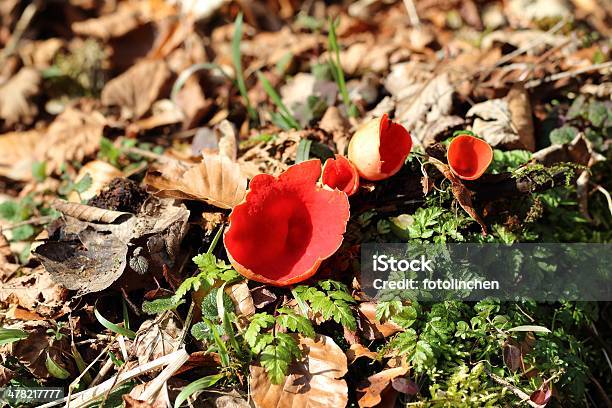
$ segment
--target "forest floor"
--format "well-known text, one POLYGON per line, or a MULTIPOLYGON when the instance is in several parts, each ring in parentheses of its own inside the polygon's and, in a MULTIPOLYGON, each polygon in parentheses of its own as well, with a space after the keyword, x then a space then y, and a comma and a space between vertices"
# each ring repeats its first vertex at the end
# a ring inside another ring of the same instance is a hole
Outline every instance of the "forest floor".
POLYGON ((424 244, 610 243, 612 239, 612 10, 606 0, 325 1, 51 0, 2 0, 0 10, 0 399, 11 406, 83 406, 344 407, 612 406, 612 310, 609 302, 462 301, 371 298, 366 292, 359 258, 362 244, 405 242, 424 244), (36 387, 60 387, 65 400, 36 399, 15 390, 36 387))

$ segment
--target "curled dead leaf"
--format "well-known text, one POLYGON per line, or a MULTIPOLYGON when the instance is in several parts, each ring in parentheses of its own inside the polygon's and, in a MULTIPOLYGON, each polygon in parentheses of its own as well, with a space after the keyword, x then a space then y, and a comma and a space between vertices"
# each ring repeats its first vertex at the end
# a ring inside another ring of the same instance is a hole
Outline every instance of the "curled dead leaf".
POLYGON ((129 217, 133 215, 127 212, 109 210, 91 206, 84 204, 67 202, 60 199, 55 199, 51 204, 52 208, 67 216, 69 216, 81 221, 101 223, 107 224, 115 222, 129 217))
POLYGON ((171 72, 164 60, 144 60, 139 62, 122 74, 109 81, 105 86, 102 92, 101 99, 103 104, 107 106, 119 106, 122 110, 122 116, 129 119, 134 118, 139 118, 149 111, 154 102, 160 98, 168 90, 167 86, 171 77, 171 72))
POLYGON ((169 197, 204 201, 220 208, 229 209, 241 202, 246 195, 247 179, 242 173, 240 166, 227 157, 219 155, 204 154, 200 164, 192 165, 175 160, 165 163, 160 167, 154 168, 147 173, 144 183, 151 187, 155 195, 162 197, 169 197))
POLYGON ((255 308, 252 296, 251 295, 250 290, 246 282, 242 282, 230 286, 227 289, 228 294, 234 303, 235 307, 237 313, 244 316, 252 316, 255 312, 255 308))
POLYGON ((356 343, 351 345, 349 349, 346 353, 347 359, 349 364, 351 364, 359 358, 366 357, 372 360, 378 360, 378 354, 369 350, 368 348, 360 344, 356 343))
POLYGON ((475 105, 467 112, 466 117, 474 117, 473 132, 482 137, 492 146, 499 146, 509 149, 523 149, 535 152, 535 143, 531 104, 529 94, 520 84, 515 84, 505 98, 488 100, 475 105))
POLYGON ((68 291, 63 287, 54 282, 49 273, 38 267, 30 274, 11 279, 0 287, 0 303, 17 306, 45 317, 51 317, 56 315, 65 305, 68 296, 68 291))
POLYGON ((38 144, 42 139, 42 133, 36 130, 32 130, 25 132, 12 132, 0 136, 0 176, 6 177, 18 181, 28 181, 32 179, 32 164, 36 161, 33 152, 38 144))
POLYGON ((348 388, 345 380, 341 379, 348 371, 346 356, 330 337, 319 335, 314 339, 300 337, 299 342, 304 355, 303 361, 292 364, 283 384, 275 385, 270 382, 266 373, 262 367, 255 365, 250 365, 250 379, 251 395, 256 407, 267 408, 274 408, 307 407, 313 408, 322 407, 345 407, 348 401, 348 388))
POLYGON ((147 320, 142 323, 137 333, 137 336, 132 344, 136 355, 138 356, 138 360, 141 365, 171 353, 175 348, 180 340, 181 334, 180 323, 171 315, 169 315, 160 322, 155 319, 147 320))
POLYGON ((38 161, 45 161, 48 173, 58 171, 64 163, 74 160, 81 162, 88 156, 92 155, 98 150, 106 123, 106 119, 98 112, 86 112, 73 108, 69 108, 57 116, 47 130, 46 135, 36 147, 35 155, 38 161))
POLYGON ((447 164, 441 162, 440 160, 430 157, 428 162, 435 166, 451 183, 451 190, 456 200, 468 215, 480 225, 483 235, 487 235, 487 227, 483 220, 474 207, 472 200, 472 193, 463 183, 459 178, 454 175, 447 164))
POLYGON ((24 339, 10 344, 2 348, 2 354, 8 354, 16 358, 37 378, 46 379, 53 378, 46 365, 47 356, 51 359, 58 365, 72 374, 76 373, 76 368, 73 360, 69 353, 70 347, 70 331, 68 327, 58 327, 49 321, 28 321, 19 323, 9 326, 8 328, 20 329, 28 332, 28 337, 24 339), (56 329, 63 335, 59 338, 53 334, 56 329))
POLYGON ((364 302, 359 305, 359 318, 358 320, 360 329, 364 337, 369 340, 382 339, 398 332, 403 331, 402 327, 391 321, 387 321, 383 323, 379 322, 376 318, 376 302, 364 302))
POLYGON ((0 86, 0 118, 2 121, 2 128, 8 129, 18 124, 28 125, 32 123, 38 113, 38 109, 33 100, 38 94, 40 90, 41 76, 37 70, 30 68, 22 68, 19 72, 8 81, 0 86))
POLYGON ((358 392, 362 394, 358 401, 359 406, 363 408, 366 407, 375 407, 381 402, 382 398, 381 396, 387 388, 391 386, 392 380, 405 375, 408 371, 408 366, 399 366, 401 367, 390 368, 368 377, 365 383, 362 387, 358 388, 358 392))
MULTIPOLYGON (((130 274, 124 278, 134 285, 144 285, 155 274, 160 274, 164 265, 172 267, 177 257, 179 245, 186 233, 189 211, 183 206, 175 206, 172 200, 149 200, 142 207, 138 214, 116 224, 101 224, 83 221, 65 214, 60 234, 55 234, 32 252, 40 261, 56 282, 71 290, 76 290, 80 294, 100 291, 107 288, 120 278, 133 256, 146 256, 148 274, 144 277, 136 273, 130 274)), ((71 207, 77 204, 67 203, 71 207)))

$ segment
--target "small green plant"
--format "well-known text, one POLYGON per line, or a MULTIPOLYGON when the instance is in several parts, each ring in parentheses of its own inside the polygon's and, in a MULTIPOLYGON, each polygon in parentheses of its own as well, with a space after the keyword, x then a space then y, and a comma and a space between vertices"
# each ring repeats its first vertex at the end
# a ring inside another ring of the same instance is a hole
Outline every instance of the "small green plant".
POLYGON ((346 285, 336 281, 330 280, 325 280, 317 283, 318 287, 301 285, 293 289, 292 293, 305 314, 307 314, 307 308, 309 308, 315 313, 320 313, 324 320, 332 320, 352 330, 356 329, 356 321, 351 309, 351 305, 355 303, 355 299, 350 294, 346 285))
POLYGON ((241 95, 245 103, 248 115, 254 123, 258 122, 258 116, 256 111, 251 104, 246 87, 242 67, 240 45, 242 37, 242 33, 243 17, 242 13, 239 13, 236 18, 235 22, 234 33, 231 46, 233 63, 236 76, 236 81, 241 95))
POLYGON ((328 38, 328 50, 330 54, 329 64, 333 77, 337 84, 345 106, 347 110, 348 115, 352 117, 358 117, 358 112, 357 107, 351 102, 347 88, 344 75, 340 61, 340 49, 337 41, 336 28, 339 22, 330 18, 328 26, 329 27, 328 38))
POLYGON ((301 127, 297 120, 295 119, 287 107, 283 103, 281 98, 267 79, 260 71, 257 75, 262 84, 263 88, 273 102, 278 107, 278 112, 272 112, 272 118, 273 122, 284 130, 293 129, 301 129, 301 127))

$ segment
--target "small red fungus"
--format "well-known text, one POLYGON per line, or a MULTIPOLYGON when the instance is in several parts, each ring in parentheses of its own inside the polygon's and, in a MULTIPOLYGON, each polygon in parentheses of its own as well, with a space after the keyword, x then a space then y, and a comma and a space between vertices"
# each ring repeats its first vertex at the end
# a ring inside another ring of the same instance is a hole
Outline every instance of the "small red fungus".
POLYGON ((345 157, 340 155, 336 155, 335 159, 331 158, 327 159, 323 167, 322 174, 322 183, 327 186, 333 189, 337 189, 344 192, 349 196, 350 196, 356 192, 359 186, 359 175, 354 165, 345 157))
POLYGON ((460 135, 453 139, 450 144, 447 152, 448 164, 453 173, 462 179, 469 180, 473 180, 477 179, 486 171, 493 159, 493 151, 490 145, 483 140, 469 135, 460 135))
POLYGON ((401 124, 391 121, 386 113, 380 118, 374 118, 360 127, 354 135, 349 144, 348 153, 348 158, 355 166, 360 176, 369 180, 381 180, 392 176, 400 170, 412 147, 412 140, 410 134, 401 124))
POLYGON ((249 279, 277 286, 284 286, 300 282, 314 275, 323 260, 334 254, 341 244, 349 216, 349 205, 347 195, 338 190, 330 190, 318 186, 317 182, 321 174, 321 165, 319 160, 315 159, 291 166, 277 178, 266 174, 257 175, 251 181, 245 200, 234 208, 229 217, 230 224, 224 235, 224 244, 231 262, 238 272, 249 279))

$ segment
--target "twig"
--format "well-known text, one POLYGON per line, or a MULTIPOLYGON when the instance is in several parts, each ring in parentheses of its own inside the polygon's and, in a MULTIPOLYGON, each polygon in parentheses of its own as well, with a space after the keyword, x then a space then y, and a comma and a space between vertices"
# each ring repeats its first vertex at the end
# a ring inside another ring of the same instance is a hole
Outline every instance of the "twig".
POLYGON ((413 0, 405 0, 403 1, 408 13, 411 25, 414 27, 416 27, 420 25, 420 19, 418 15, 416 7, 413 0))
POLYGON ((55 218, 51 216, 41 216, 39 217, 35 217, 28 220, 23 221, 8 225, 9 226, 0 227, 0 230, 11 230, 25 225, 36 224, 45 224, 53 220, 55 218))
POLYGON ((183 325, 183 329, 179 338, 179 340, 175 346, 174 351, 179 350, 177 349, 181 346, 185 339, 187 335, 191 321, 193 317, 195 302, 191 302, 191 304, 188 311, 187 316, 183 325))
POLYGON ((95 378, 93 380, 90 385, 92 387, 97 386, 104 377, 112 367, 114 363, 113 362, 111 358, 109 358, 102 367, 99 371, 95 378))
MULTIPOLYGON (((148 363, 146 363, 124 373, 116 375, 97 386, 78 393, 73 395, 71 403, 75 403, 74 407, 81 407, 102 396, 108 391, 112 389, 115 384, 120 384, 151 371, 170 364, 182 358, 186 355, 188 356, 187 352, 183 349, 169 354, 148 363)), ((40 406, 38 408, 47 408, 62 404, 68 401, 68 396, 40 406)))
POLYGON ((530 400, 530 396, 519 388, 502 378, 494 374, 485 368, 487 375, 497 383, 503 386, 507 389, 511 391, 518 397, 523 401, 527 403, 532 407, 536 408, 540 408, 542 406, 530 400))
POLYGON ((166 367, 153 381, 149 382, 144 391, 139 397, 140 401, 141 400, 147 401, 155 396, 159 390, 175 372, 181 368, 189 358, 189 355, 182 348, 183 352, 182 354, 177 354, 174 360, 169 363, 166 367))
POLYGON ((598 191, 604 195, 607 201, 609 212, 610 210, 611 216, 612 214, 612 198, 609 192, 604 188, 600 185, 595 184, 595 190, 598 191))
POLYGON ((0 66, 3 66, 6 59, 12 55, 17 48, 18 44, 20 41, 35 15, 38 11, 41 4, 41 0, 36 0, 28 5, 24 10, 15 26, 14 31, 7 45, 0 53, 0 66))
POLYGON ((127 147, 120 149, 125 153, 139 155, 150 159, 159 161, 163 162, 166 161, 170 161, 171 159, 163 155, 152 152, 142 149, 135 147, 127 147))
MULTIPOLYGON (((534 48, 542 43, 546 41, 546 35, 540 35, 533 40, 522 47, 521 47, 499 59, 490 69, 491 71, 496 68, 511 60, 520 55, 534 48)), ((550 35, 554 34, 564 27, 567 21, 567 18, 564 18, 544 33, 545 34, 550 35)))
POLYGON ((588 67, 557 73, 543 78, 530 81, 525 84, 525 88, 531 88, 536 87, 544 83, 553 82, 565 78, 577 76, 584 73, 595 71, 603 70, 607 68, 612 68, 612 61, 608 61, 608 62, 597 64, 592 65, 588 67))

